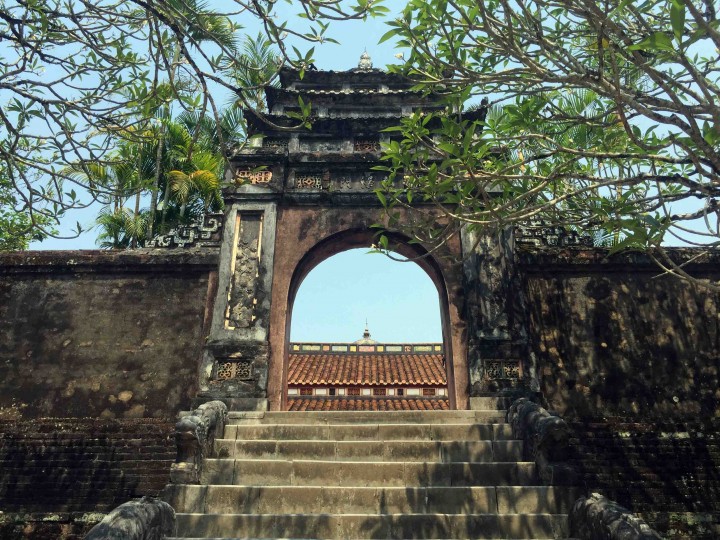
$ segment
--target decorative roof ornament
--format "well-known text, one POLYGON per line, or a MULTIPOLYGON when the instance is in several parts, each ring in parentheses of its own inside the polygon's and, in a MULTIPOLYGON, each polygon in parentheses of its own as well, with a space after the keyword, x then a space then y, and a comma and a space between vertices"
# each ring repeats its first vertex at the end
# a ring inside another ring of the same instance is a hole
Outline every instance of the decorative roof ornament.
POLYGON ((366 71, 372 70, 373 64, 370 55, 365 50, 361 56, 358 65, 358 69, 366 71))
POLYGON ((357 344, 364 344, 366 345, 377 344, 378 342, 372 339, 369 330, 368 325, 366 319, 366 324, 364 332, 362 338, 352 343, 357 344))

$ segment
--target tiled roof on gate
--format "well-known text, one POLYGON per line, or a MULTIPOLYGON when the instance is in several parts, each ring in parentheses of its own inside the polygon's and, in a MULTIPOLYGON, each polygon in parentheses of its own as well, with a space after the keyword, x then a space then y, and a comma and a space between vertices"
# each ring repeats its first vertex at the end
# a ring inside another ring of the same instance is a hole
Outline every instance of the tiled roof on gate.
POLYGON ((399 385, 424 385, 445 386, 447 382, 444 364, 444 356, 439 354, 289 354, 288 385, 352 385, 356 386, 399 385))
POLYGON ((445 399, 411 398, 380 399, 376 398, 369 399, 351 398, 288 398, 288 411, 381 411, 404 410, 450 410, 449 401, 445 399))

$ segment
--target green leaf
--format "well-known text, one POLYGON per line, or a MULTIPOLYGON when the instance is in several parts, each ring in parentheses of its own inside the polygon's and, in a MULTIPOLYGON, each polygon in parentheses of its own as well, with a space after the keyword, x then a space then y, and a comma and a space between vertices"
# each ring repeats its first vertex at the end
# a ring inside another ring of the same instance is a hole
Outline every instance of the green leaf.
POLYGON ((661 51, 674 52, 674 50, 671 37, 667 34, 663 32, 655 32, 638 43, 627 48, 630 50, 661 51))
POLYGON ((394 37, 399 33, 399 29, 395 28, 390 30, 384 34, 383 35, 378 42, 378 44, 381 44, 386 41, 394 37))
POLYGON ((685 18, 685 6, 683 0, 671 0, 670 11, 670 15, 671 25, 677 42, 681 44, 682 37, 684 32, 685 18))
POLYGON ((381 235, 379 239, 379 243, 381 247, 385 250, 389 250, 389 241, 386 235, 381 235))
POLYGON ((376 191, 376 194, 382 205, 385 207, 387 206, 387 200, 385 196, 380 190, 376 191))

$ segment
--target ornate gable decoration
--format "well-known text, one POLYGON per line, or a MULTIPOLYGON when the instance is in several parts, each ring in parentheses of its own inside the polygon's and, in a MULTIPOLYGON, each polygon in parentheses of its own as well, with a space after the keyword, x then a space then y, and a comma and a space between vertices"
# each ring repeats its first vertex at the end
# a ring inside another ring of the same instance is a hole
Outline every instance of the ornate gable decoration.
POLYGON ((170 248, 205 247, 219 247, 222 235, 223 217, 223 213, 214 213, 204 215, 202 221, 182 226, 172 230, 168 234, 155 236, 151 241, 147 243, 146 247, 151 248, 170 248))

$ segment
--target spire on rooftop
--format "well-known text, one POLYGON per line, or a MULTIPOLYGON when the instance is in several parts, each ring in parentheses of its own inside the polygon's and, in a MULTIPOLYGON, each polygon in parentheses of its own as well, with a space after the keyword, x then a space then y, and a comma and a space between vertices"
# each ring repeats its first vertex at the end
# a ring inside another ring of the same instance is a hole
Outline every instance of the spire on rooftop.
POLYGON ((368 325, 366 319, 365 331, 364 329, 363 337, 360 339, 355 341, 354 344, 377 344, 378 342, 372 339, 371 340, 371 336, 368 325))
POLYGON ((365 50, 360 58, 358 65, 358 70, 370 70, 374 67, 370 55, 365 50))

